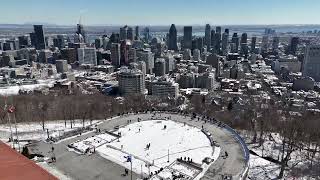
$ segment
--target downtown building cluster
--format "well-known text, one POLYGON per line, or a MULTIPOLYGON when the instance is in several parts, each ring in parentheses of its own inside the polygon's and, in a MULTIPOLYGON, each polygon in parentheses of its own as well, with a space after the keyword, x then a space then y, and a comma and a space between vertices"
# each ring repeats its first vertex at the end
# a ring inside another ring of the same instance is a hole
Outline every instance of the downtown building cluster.
POLYGON ((173 23, 168 29, 167 33, 161 36, 153 32, 149 26, 144 28, 127 26, 120 27, 118 31, 112 33, 100 35, 93 40, 89 38, 88 33, 83 25, 79 23, 72 37, 62 34, 46 36, 43 25, 34 25, 34 32, 0 42, 1 54, 0 59, 2 80, 2 84, 14 83, 11 79, 24 78, 28 82, 57 75, 61 78, 57 84, 70 88, 70 80, 80 84, 87 83, 85 87, 94 88, 104 93, 122 95, 139 94, 176 99, 189 94, 209 95, 215 91, 226 92, 230 94, 240 94, 244 91, 252 91, 259 92, 268 90, 261 88, 267 86, 272 93, 280 96, 286 93, 294 93, 304 91, 305 96, 317 96, 319 90, 320 72, 320 50, 319 43, 309 39, 316 33, 290 35, 277 33, 274 29, 266 29, 264 33, 257 35, 239 31, 219 26, 214 27, 208 24, 203 27, 203 35, 194 35, 193 26, 176 27, 173 23))

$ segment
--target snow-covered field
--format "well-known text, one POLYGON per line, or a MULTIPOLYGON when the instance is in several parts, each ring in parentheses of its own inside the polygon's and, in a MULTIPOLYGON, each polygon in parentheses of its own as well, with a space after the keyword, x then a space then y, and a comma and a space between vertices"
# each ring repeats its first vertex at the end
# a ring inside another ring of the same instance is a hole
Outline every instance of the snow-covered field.
POLYGON ((47 88, 55 86, 54 85, 54 80, 50 80, 52 79, 48 80, 38 80, 38 84, 24 85, 22 85, 18 86, 18 85, 2 87, 0 89, 0 95, 15 95, 19 94, 19 90, 33 91, 37 89, 47 88))
MULTIPOLYGON (((55 121, 45 122, 45 131, 44 132, 42 126, 41 122, 19 123, 17 125, 18 139, 21 140, 43 140, 47 138, 47 131, 46 129, 48 129, 49 135, 51 137, 57 137, 61 136, 65 133, 73 130, 77 128, 83 127, 83 124, 81 120, 75 120, 72 124, 72 129, 71 126, 70 121, 67 121, 66 126, 65 125, 65 121, 55 121)), ((0 140, 4 140, 2 141, 7 142, 10 136, 10 128, 9 124, 3 124, 5 125, 0 125, 0 140)), ((11 124, 11 129, 13 133, 13 138, 16 139, 16 129, 14 125, 15 124, 11 124)), ((90 121, 85 121, 85 126, 86 126, 90 125, 90 121)), ((93 124, 99 122, 97 121, 92 121, 93 124)))
MULTIPOLYGON (((149 174, 149 170, 148 165, 151 165, 150 173, 169 166, 181 157, 189 157, 195 163, 202 165, 202 161, 207 157, 214 159, 217 159, 218 153, 214 153, 213 147, 211 147, 209 139, 206 136, 200 129, 172 121, 154 120, 152 121, 148 121, 138 122, 131 124, 119 129, 119 130, 114 133, 121 133, 121 138, 112 142, 97 148, 96 151, 106 158, 129 169, 130 169, 130 162, 127 162, 125 156, 132 155, 132 165, 133 171, 139 174, 149 174), (150 148, 145 147, 150 143, 150 148)), ((179 167, 173 166, 177 168, 184 171, 191 175, 195 175, 195 172, 179 167)))

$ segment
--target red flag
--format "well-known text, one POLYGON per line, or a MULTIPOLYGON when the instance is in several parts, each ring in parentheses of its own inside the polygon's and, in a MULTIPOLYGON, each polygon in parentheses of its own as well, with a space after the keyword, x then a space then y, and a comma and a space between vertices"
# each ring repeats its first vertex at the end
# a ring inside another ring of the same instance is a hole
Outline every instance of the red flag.
POLYGON ((15 107, 14 106, 10 106, 10 108, 8 110, 9 113, 13 113, 15 111, 15 107))

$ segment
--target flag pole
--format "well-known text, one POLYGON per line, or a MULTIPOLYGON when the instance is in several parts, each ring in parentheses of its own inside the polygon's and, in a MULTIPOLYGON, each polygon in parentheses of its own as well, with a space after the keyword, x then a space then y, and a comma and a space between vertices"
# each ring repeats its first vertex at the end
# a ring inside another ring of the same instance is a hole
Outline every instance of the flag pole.
POLYGON ((131 180, 132 180, 132 158, 130 162, 131 166, 131 180))
POLYGON ((18 136, 17 125, 15 114, 13 114, 13 116, 15 123, 15 129, 16 133, 15 131, 16 135, 17 141, 19 152, 21 152, 20 149, 20 145, 18 136))
POLYGON ((5 97, 5 110, 7 111, 7 115, 10 129, 10 138, 12 142, 12 148, 14 148, 14 144, 13 135, 11 123, 10 114, 8 111, 7 106, 7 101, 5 97))

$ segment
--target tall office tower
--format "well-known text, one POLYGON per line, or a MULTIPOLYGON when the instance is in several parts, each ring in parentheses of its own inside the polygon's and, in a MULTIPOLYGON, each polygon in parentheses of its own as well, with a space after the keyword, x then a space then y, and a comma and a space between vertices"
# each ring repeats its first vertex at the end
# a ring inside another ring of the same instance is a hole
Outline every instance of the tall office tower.
POLYGON ((254 52, 256 48, 256 45, 257 37, 252 37, 251 42, 251 52, 254 52))
POLYGON ((240 53, 241 55, 245 55, 247 57, 249 50, 247 43, 241 43, 240 48, 240 53))
POLYGON ((135 29, 135 40, 139 40, 140 39, 140 35, 139 26, 136 26, 135 29))
POLYGON ((117 33, 112 33, 110 37, 110 42, 113 43, 120 43, 120 35, 117 33))
POLYGON ((288 46, 287 54, 289 54, 296 55, 299 42, 299 37, 292 37, 290 41, 289 48, 288 46))
POLYGON ((168 43, 168 50, 172 50, 176 51, 178 50, 177 43, 177 32, 176 28, 174 24, 172 24, 169 30, 168 43))
POLYGON ((267 52, 269 48, 269 36, 263 36, 262 40, 261 49, 262 52, 267 52))
POLYGON ((156 59, 154 66, 155 66, 154 69, 155 76, 164 76, 166 72, 166 62, 164 58, 160 58, 156 59))
POLYGON ((204 45, 204 41, 203 43, 204 39, 203 37, 199 37, 197 38, 196 39, 196 48, 194 49, 197 49, 202 50, 204 45))
POLYGON ((65 37, 62 35, 57 35, 57 37, 53 39, 53 41, 54 47, 58 47, 60 49, 64 48, 66 44, 65 43, 65 37))
POLYGON ((77 25, 77 29, 76 34, 81 35, 83 39, 83 42, 86 43, 87 41, 86 33, 84 29, 84 26, 80 23, 78 24, 77 25))
POLYGON ((125 26, 120 28, 120 40, 125 40, 129 38, 127 38, 128 32, 128 26, 127 25, 125 26))
POLYGON ((305 55, 303 63, 303 67, 302 74, 303 76, 307 76, 311 77, 316 81, 320 82, 320 45, 307 45, 305 51, 305 55))
POLYGON ((140 70, 136 69, 129 69, 125 67, 123 67, 120 69, 120 73, 118 74, 119 90, 121 94, 143 94, 145 90, 145 80, 144 75, 140 70))
MULTIPOLYGON (((220 54, 221 48, 221 34, 216 32, 215 37, 215 45, 214 49, 215 47, 215 52, 219 54, 220 54)), ((220 30, 221 32, 221 29, 220 30)))
POLYGON ((241 44, 240 49, 240 54, 245 55, 249 54, 248 53, 247 38, 248 38, 247 33, 243 33, 241 37, 240 44, 241 44))
POLYGON ((210 50, 211 42, 211 28, 209 24, 206 24, 205 31, 205 44, 208 50, 209 48, 210 50))
POLYGON ((127 32, 127 39, 131 40, 132 42, 134 40, 134 36, 132 27, 128 27, 127 32))
POLYGON ((132 47, 132 45, 131 41, 127 40, 123 40, 122 42, 121 40, 120 47, 120 51, 121 57, 120 59, 121 65, 129 65, 129 51, 132 47))
POLYGON ((30 40, 29 36, 25 35, 24 36, 20 36, 18 37, 20 48, 24 48, 29 46, 30 44, 30 40))
POLYGON ((222 30, 221 26, 217 26, 216 28, 216 32, 215 36, 216 44, 215 48, 216 52, 220 54, 221 50, 221 42, 222 30))
POLYGON ((241 42, 240 40, 241 44, 243 43, 246 43, 247 45, 247 37, 248 39, 247 33, 243 33, 241 37, 241 42))
MULTIPOLYGON (((212 47, 213 47, 214 49, 216 41, 215 38, 215 33, 216 35, 215 30, 211 30, 211 34, 210 32, 211 36, 211 44, 210 42, 211 46, 212 47)), ((209 48, 208 50, 210 50, 209 48)))
POLYGON ((186 49, 192 49, 192 26, 185 26, 184 29, 183 44, 183 48, 186 49))
POLYGON ((97 65, 97 58, 96 49, 94 48, 79 48, 77 49, 78 53, 78 60, 80 65, 82 64, 86 64, 97 65))
POLYGON ((45 37, 43 27, 42 25, 34 25, 34 34, 31 36, 35 36, 32 38, 36 38, 34 39, 35 41, 35 47, 37 50, 46 49, 45 37))
POLYGON ((225 31, 225 33, 229 34, 230 32, 228 28, 226 28, 225 31))
POLYGON ((147 42, 149 42, 151 37, 150 36, 150 29, 147 27, 145 27, 144 32, 144 38, 145 42, 149 43, 147 42))
POLYGON ((138 57, 140 61, 144 61, 146 65, 146 70, 148 74, 152 74, 153 71, 152 71, 154 67, 154 54, 152 54, 152 52, 148 50, 140 50, 142 51, 137 51, 137 57, 138 57))
POLYGON ((121 63, 120 62, 120 55, 121 57, 120 50, 120 44, 118 43, 112 43, 111 46, 111 61, 112 65, 116 67, 116 68, 120 67, 121 63))
POLYGON ((272 50, 275 51, 279 49, 279 44, 280 40, 278 36, 274 36, 276 37, 273 37, 272 46, 272 50))
POLYGON ((216 29, 216 33, 221 34, 222 33, 222 29, 221 26, 217 26, 216 29))
POLYGON ((167 53, 165 57, 166 63, 166 74, 170 73, 171 72, 175 69, 175 60, 172 54, 171 53, 167 53))
POLYGON ((137 60, 137 57, 136 52, 137 52, 135 48, 131 48, 130 47, 128 56, 129 60, 129 63, 134 62, 138 61, 137 60))
POLYGON ((228 51, 228 46, 229 40, 228 42, 229 36, 229 34, 225 32, 222 34, 222 53, 223 55, 227 55, 228 51))
POLYGON ((239 38, 237 33, 234 33, 232 37, 232 41, 231 39, 232 43, 234 43, 235 46, 233 50, 233 53, 237 53, 239 49, 239 38))

